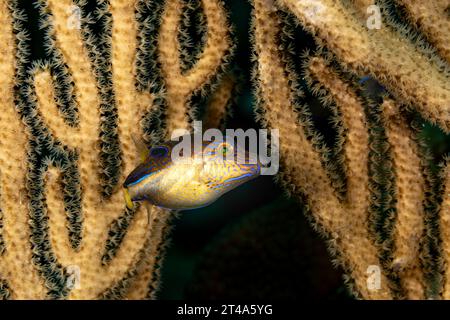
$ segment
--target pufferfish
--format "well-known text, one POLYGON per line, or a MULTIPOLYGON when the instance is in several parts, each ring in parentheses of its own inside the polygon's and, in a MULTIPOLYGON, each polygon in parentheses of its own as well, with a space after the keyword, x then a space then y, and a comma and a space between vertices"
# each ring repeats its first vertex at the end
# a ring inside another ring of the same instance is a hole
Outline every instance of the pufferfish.
POLYGON ((254 155, 250 155, 248 151, 242 152, 225 141, 215 142, 203 141, 202 146, 196 151, 193 146, 187 161, 172 161, 172 152, 178 142, 170 141, 150 148, 145 147, 141 142, 141 163, 129 174, 123 185, 124 197, 128 208, 134 208, 134 202, 142 202, 167 209, 178 210, 185 210, 201 208, 212 203, 227 192, 260 175, 261 165, 257 160, 250 163, 249 159, 257 159, 254 155))

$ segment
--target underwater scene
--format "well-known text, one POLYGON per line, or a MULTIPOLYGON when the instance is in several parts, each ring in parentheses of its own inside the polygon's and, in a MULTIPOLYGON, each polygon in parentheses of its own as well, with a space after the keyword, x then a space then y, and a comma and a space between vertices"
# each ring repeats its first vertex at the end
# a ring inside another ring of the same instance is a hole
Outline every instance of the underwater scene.
MULTIPOLYGON (((448 0, 421 1, 417 0, 0 0, 0 300, 118 300, 255 301, 450 300, 450 4, 448 0)), ((242 315, 271 314, 271 309, 241 309, 242 315)))

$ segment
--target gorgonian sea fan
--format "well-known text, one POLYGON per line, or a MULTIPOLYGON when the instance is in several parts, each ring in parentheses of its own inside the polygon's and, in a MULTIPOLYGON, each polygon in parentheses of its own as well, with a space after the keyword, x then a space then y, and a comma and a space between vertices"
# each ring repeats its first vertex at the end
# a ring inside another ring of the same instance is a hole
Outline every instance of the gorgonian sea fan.
MULTIPOLYGON (((38 0, 34 8, 39 18, 35 22, 24 9, 25 1, 0 0, 0 19, 2 41, 0 45, 0 125, 0 296, 7 299, 70 298, 154 298, 159 285, 159 272, 168 238, 172 213, 159 209, 152 230, 147 230, 146 212, 141 208, 127 210, 118 187, 136 162, 138 155, 131 138, 134 133, 151 143, 167 138, 174 129, 190 128, 190 123, 201 116, 195 101, 200 96, 208 101, 204 119, 208 127, 222 127, 237 83, 229 67, 235 43, 225 4, 218 0, 115 0, 91 2, 80 0, 38 0), (82 287, 68 285, 75 269, 82 275, 82 287), (36 55, 31 44, 43 43, 43 52, 36 55)), ((426 2, 407 0, 387 1, 354 0, 252 0, 251 42, 257 118, 262 127, 280 129, 280 185, 293 196, 305 200, 313 226, 326 237, 336 263, 343 267, 349 285, 356 297, 368 299, 417 298, 450 298, 450 195, 450 171, 444 160, 438 170, 432 169, 429 151, 421 136, 423 119, 438 126, 448 135, 450 125, 450 87, 449 64, 450 24, 448 0, 426 2), (311 110, 305 102, 305 93, 317 96, 330 111, 338 138, 331 150, 311 120, 311 110), (319 48, 313 53, 298 52, 293 34, 298 27, 308 31, 319 48), (368 75, 385 87, 386 91, 378 99, 369 98, 357 80, 368 75), (369 30, 366 9, 373 4, 379 5, 383 16, 382 29, 369 30), (380 284, 376 289, 368 285, 368 270, 374 266, 380 268, 380 284), (403 13, 410 24, 400 23, 393 12, 403 13)))

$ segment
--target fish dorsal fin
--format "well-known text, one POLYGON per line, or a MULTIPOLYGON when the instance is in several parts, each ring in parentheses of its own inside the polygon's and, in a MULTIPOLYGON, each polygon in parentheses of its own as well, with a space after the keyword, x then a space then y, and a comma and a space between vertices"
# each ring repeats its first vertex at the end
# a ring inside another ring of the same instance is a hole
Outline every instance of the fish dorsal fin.
POLYGON ((142 163, 146 160, 149 155, 150 151, 149 149, 143 140, 137 135, 133 133, 132 132, 131 137, 138 151, 140 158, 140 162, 142 163))

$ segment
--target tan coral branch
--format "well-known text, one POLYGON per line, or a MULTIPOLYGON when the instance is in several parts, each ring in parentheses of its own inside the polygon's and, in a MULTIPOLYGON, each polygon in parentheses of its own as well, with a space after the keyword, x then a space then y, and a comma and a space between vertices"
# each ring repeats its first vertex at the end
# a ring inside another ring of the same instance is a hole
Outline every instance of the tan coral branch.
POLYGON ((421 162, 417 142, 412 137, 412 131, 408 126, 405 118, 399 114, 399 108, 394 101, 388 99, 383 102, 383 115, 385 119, 387 136, 392 149, 392 153, 395 175, 395 191, 397 215, 394 235, 395 243, 394 258, 392 268, 399 273, 402 282, 405 288, 407 299, 425 299, 425 293, 424 276, 421 268, 419 256, 420 244, 424 228, 424 213, 425 181, 422 171, 421 162))
POLYGON ((222 78, 217 89, 213 92, 207 107, 207 109, 204 121, 204 128, 220 128, 223 120, 227 114, 227 109, 232 99, 233 89, 235 88, 236 84, 234 79, 227 75, 222 78))
MULTIPOLYGON (((63 262, 78 266, 82 274, 82 288, 71 290, 70 298, 94 298, 109 286, 120 279, 131 266, 135 265, 146 236, 146 217, 143 209, 134 219, 112 263, 107 266, 102 266, 101 260, 109 226, 112 220, 116 218, 124 209, 124 204, 121 193, 117 192, 107 201, 99 204, 100 191, 98 180, 91 174, 98 171, 97 162, 95 155, 98 151, 100 118, 95 80, 87 54, 79 31, 74 32, 67 23, 68 13, 67 8, 71 5, 71 1, 55 1, 49 0, 49 8, 53 14, 55 30, 56 45, 61 49, 74 78, 76 96, 79 103, 80 123, 79 128, 75 134, 71 134, 65 126, 52 128, 55 138, 68 142, 69 147, 78 152, 80 156, 78 163, 81 175, 81 182, 83 190, 82 200, 83 224, 83 238, 79 252, 72 252, 68 253, 56 252, 57 256, 61 257, 63 262)), ((119 105, 119 118, 128 120, 121 123, 123 131, 130 132, 138 122, 139 109, 135 108, 124 107, 124 103, 130 103, 126 94, 119 105)), ((125 168, 129 170, 135 165, 138 156, 136 149, 128 147, 132 144, 130 136, 121 137, 127 145, 124 149, 125 168)), ((55 202, 59 200, 55 197, 60 191, 56 184, 49 184, 48 207, 50 212, 62 207, 55 202)), ((51 99, 40 101, 40 110, 46 119, 46 111, 54 110, 54 105, 47 106, 51 99)), ((119 89, 132 80, 119 78, 119 89)), ((50 92, 51 84, 47 84, 47 90, 37 88, 37 92, 50 92)), ((53 219, 50 223, 50 229, 58 227, 54 223, 53 219)), ((134 12, 130 10, 131 20, 134 12)))
POLYGON ((227 50, 230 49, 230 40, 228 36, 228 28, 226 14, 220 0, 202 0, 203 7, 207 22, 208 27, 207 36, 207 41, 204 50, 196 64, 187 73, 182 74, 180 66, 179 55, 179 43, 176 41, 177 37, 177 32, 181 17, 181 1, 177 0, 167 1, 162 18, 161 28, 159 36, 159 49, 162 66, 162 72, 165 80, 167 93, 167 103, 168 107, 167 114, 169 124, 168 133, 175 129, 183 129, 185 125, 186 121, 187 100, 194 90, 198 90, 212 78, 218 71, 227 50))
POLYGON ((356 289, 364 298, 383 299, 391 297, 387 279, 381 274, 381 288, 377 290, 370 290, 366 282, 368 266, 378 265, 377 250, 369 239, 367 224, 367 212, 355 212, 344 206, 339 202, 331 186, 330 181, 322 166, 318 153, 305 136, 304 125, 298 121, 297 116, 293 109, 293 99, 284 68, 280 61, 276 41, 279 24, 272 1, 263 0, 254 0, 254 44, 256 53, 258 57, 258 84, 264 110, 262 119, 267 127, 280 129, 280 144, 281 164, 284 170, 283 177, 287 179, 287 183, 305 194, 308 198, 315 220, 334 240, 334 244, 340 252, 347 270, 355 281, 356 289))
POLYGON ((354 91, 350 88, 348 84, 341 80, 338 74, 332 71, 327 65, 323 58, 315 57, 311 59, 308 67, 312 77, 316 79, 328 89, 330 93, 330 97, 338 106, 341 112, 344 127, 349 131, 346 134, 344 148, 345 154, 345 158, 343 162, 346 168, 347 184, 347 203, 355 210, 364 212, 367 211, 369 194, 368 165, 369 141, 367 123, 362 103, 354 91))
POLYGON ((321 43, 332 51, 343 65, 362 75, 369 72, 399 98, 406 103, 417 107, 419 111, 431 121, 437 123, 446 131, 450 131, 450 82, 448 78, 448 71, 441 70, 449 67, 440 65, 435 59, 431 59, 419 50, 413 42, 396 31, 384 24, 380 30, 368 30, 365 20, 353 15, 352 11, 343 5, 340 1, 324 0, 307 0, 303 1, 289 0, 277 0, 280 5, 294 13, 301 22, 321 43))
POLYGON ((29 244, 30 232, 28 228, 24 228, 28 221, 28 205, 24 188, 26 169, 26 147, 27 143, 24 128, 15 110, 13 92, 15 58, 14 53, 15 47, 10 13, 7 0, 0 0, 0 24, 2 28, 2 41, 0 41, 0 71, 1 75, 0 82, 0 122, 2 126, 0 142, 0 207, 3 217, 3 228, 0 232, 4 239, 5 245, 5 252, 0 257, 0 278, 8 283, 11 291, 10 297, 14 299, 26 299, 45 298, 46 292, 43 281, 30 263, 32 252, 29 244))
POLYGON ((443 298, 449 301, 450 297, 450 264, 448 260, 450 256, 450 161, 448 158, 444 168, 443 173, 444 188, 443 201, 441 207, 440 217, 442 238, 443 240, 443 252, 445 255, 447 261, 446 264, 446 275, 444 286, 443 298))
POLYGON ((426 35, 430 42, 435 46, 442 57, 450 64, 450 19, 446 11, 450 6, 449 1, 445 0, 424 1, 416 0, 399 0, 398 2, 406 8, 409 20, 418 26, 426 35))

